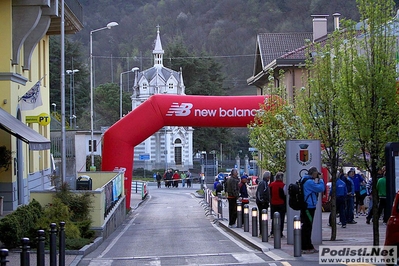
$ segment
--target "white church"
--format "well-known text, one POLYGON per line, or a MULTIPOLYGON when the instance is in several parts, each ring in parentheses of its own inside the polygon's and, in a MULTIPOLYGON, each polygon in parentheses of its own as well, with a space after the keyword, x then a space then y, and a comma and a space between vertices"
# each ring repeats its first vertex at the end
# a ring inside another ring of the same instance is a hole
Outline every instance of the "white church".
MULTIPOLYGON (((182 171, 186 171, 193 166, 193 127, 165 126, 157 132, 138 145, 134 149, 134 168, 143 168, 148 170, 159 169, 166 169, 171 168, 182 171)), ((159 26, 157 26, 157 35, 153 52, 154 61, 154 65, 150 68, 137 73, 135 77, 132 97, 132 111, 136 108, 154 94, 162 94, 185 95, 185 88, 181 68, 178 72, 163 66, 163 59, 164 49, 163 51, 160 37, 159 26)))

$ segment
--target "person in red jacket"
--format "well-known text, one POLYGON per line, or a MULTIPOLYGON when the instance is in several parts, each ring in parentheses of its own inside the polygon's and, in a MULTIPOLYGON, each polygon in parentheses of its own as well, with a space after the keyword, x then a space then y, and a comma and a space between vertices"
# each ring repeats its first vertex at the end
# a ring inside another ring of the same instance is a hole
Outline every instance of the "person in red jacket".
MULTIPOLYGON (((273 219, 273 216, 275 212, 279 212, 281 220, 280 225, 281 223, 281 237, 284 237, 283 233, 284 225, 286 210, 286 192, 285 185, 283 181, 283 174, 282 172, 278 172, 275 177, 275 181, 269 184, 270 191, 271 219, 273 219)), ((273 222, 272 224, 270 236, 273 237, 274 228, 273 227, 273 222)))
POLYGON ((173 187, 174 187, 178 188, 178 184, 180 177, 180 175, 178 171, 176 170, 172 177, 173 179, 173 187))

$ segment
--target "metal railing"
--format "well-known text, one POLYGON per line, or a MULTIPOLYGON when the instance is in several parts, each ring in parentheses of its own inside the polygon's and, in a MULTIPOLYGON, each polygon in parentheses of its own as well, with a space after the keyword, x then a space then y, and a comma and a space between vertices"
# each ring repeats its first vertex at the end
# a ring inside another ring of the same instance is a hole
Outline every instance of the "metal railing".
POLYGON ((148 193, 147 188, 147 182, 141 181, 132 181, 131 193, 141 193, 142 200, 143 199, 147 196, 148 193))
POLYGON ((68 7, 74 14, 79 21, 83 24, 83 8, 79 1, 77 0, 65 0, 65 3, 68 7))
POLYGON ((217 218, 215 219, 222 220, 226 218, 223 218, 223 202, 225 199, 220 192, 217 196, 214 195, 212 190, 207 188, 208 187, 204 186, 204 199, 205 203, 209 206, 209 210, 211 215, 215 215, 217 218))

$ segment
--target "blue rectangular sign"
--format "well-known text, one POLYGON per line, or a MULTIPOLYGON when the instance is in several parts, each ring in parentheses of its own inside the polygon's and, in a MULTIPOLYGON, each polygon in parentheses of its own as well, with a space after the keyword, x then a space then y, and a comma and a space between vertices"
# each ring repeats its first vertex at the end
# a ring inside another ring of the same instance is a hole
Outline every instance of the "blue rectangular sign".
POLYGON ((148 154, 139 154, 139 160, 150 160, 150 155, 148 154))

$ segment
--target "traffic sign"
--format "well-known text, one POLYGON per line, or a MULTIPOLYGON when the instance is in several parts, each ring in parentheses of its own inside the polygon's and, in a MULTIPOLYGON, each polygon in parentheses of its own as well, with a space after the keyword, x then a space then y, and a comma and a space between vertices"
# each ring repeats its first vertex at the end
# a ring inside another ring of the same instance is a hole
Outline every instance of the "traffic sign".
POLYGON ((139 160, 150 160, 150 154, 139 154, 139 160))

